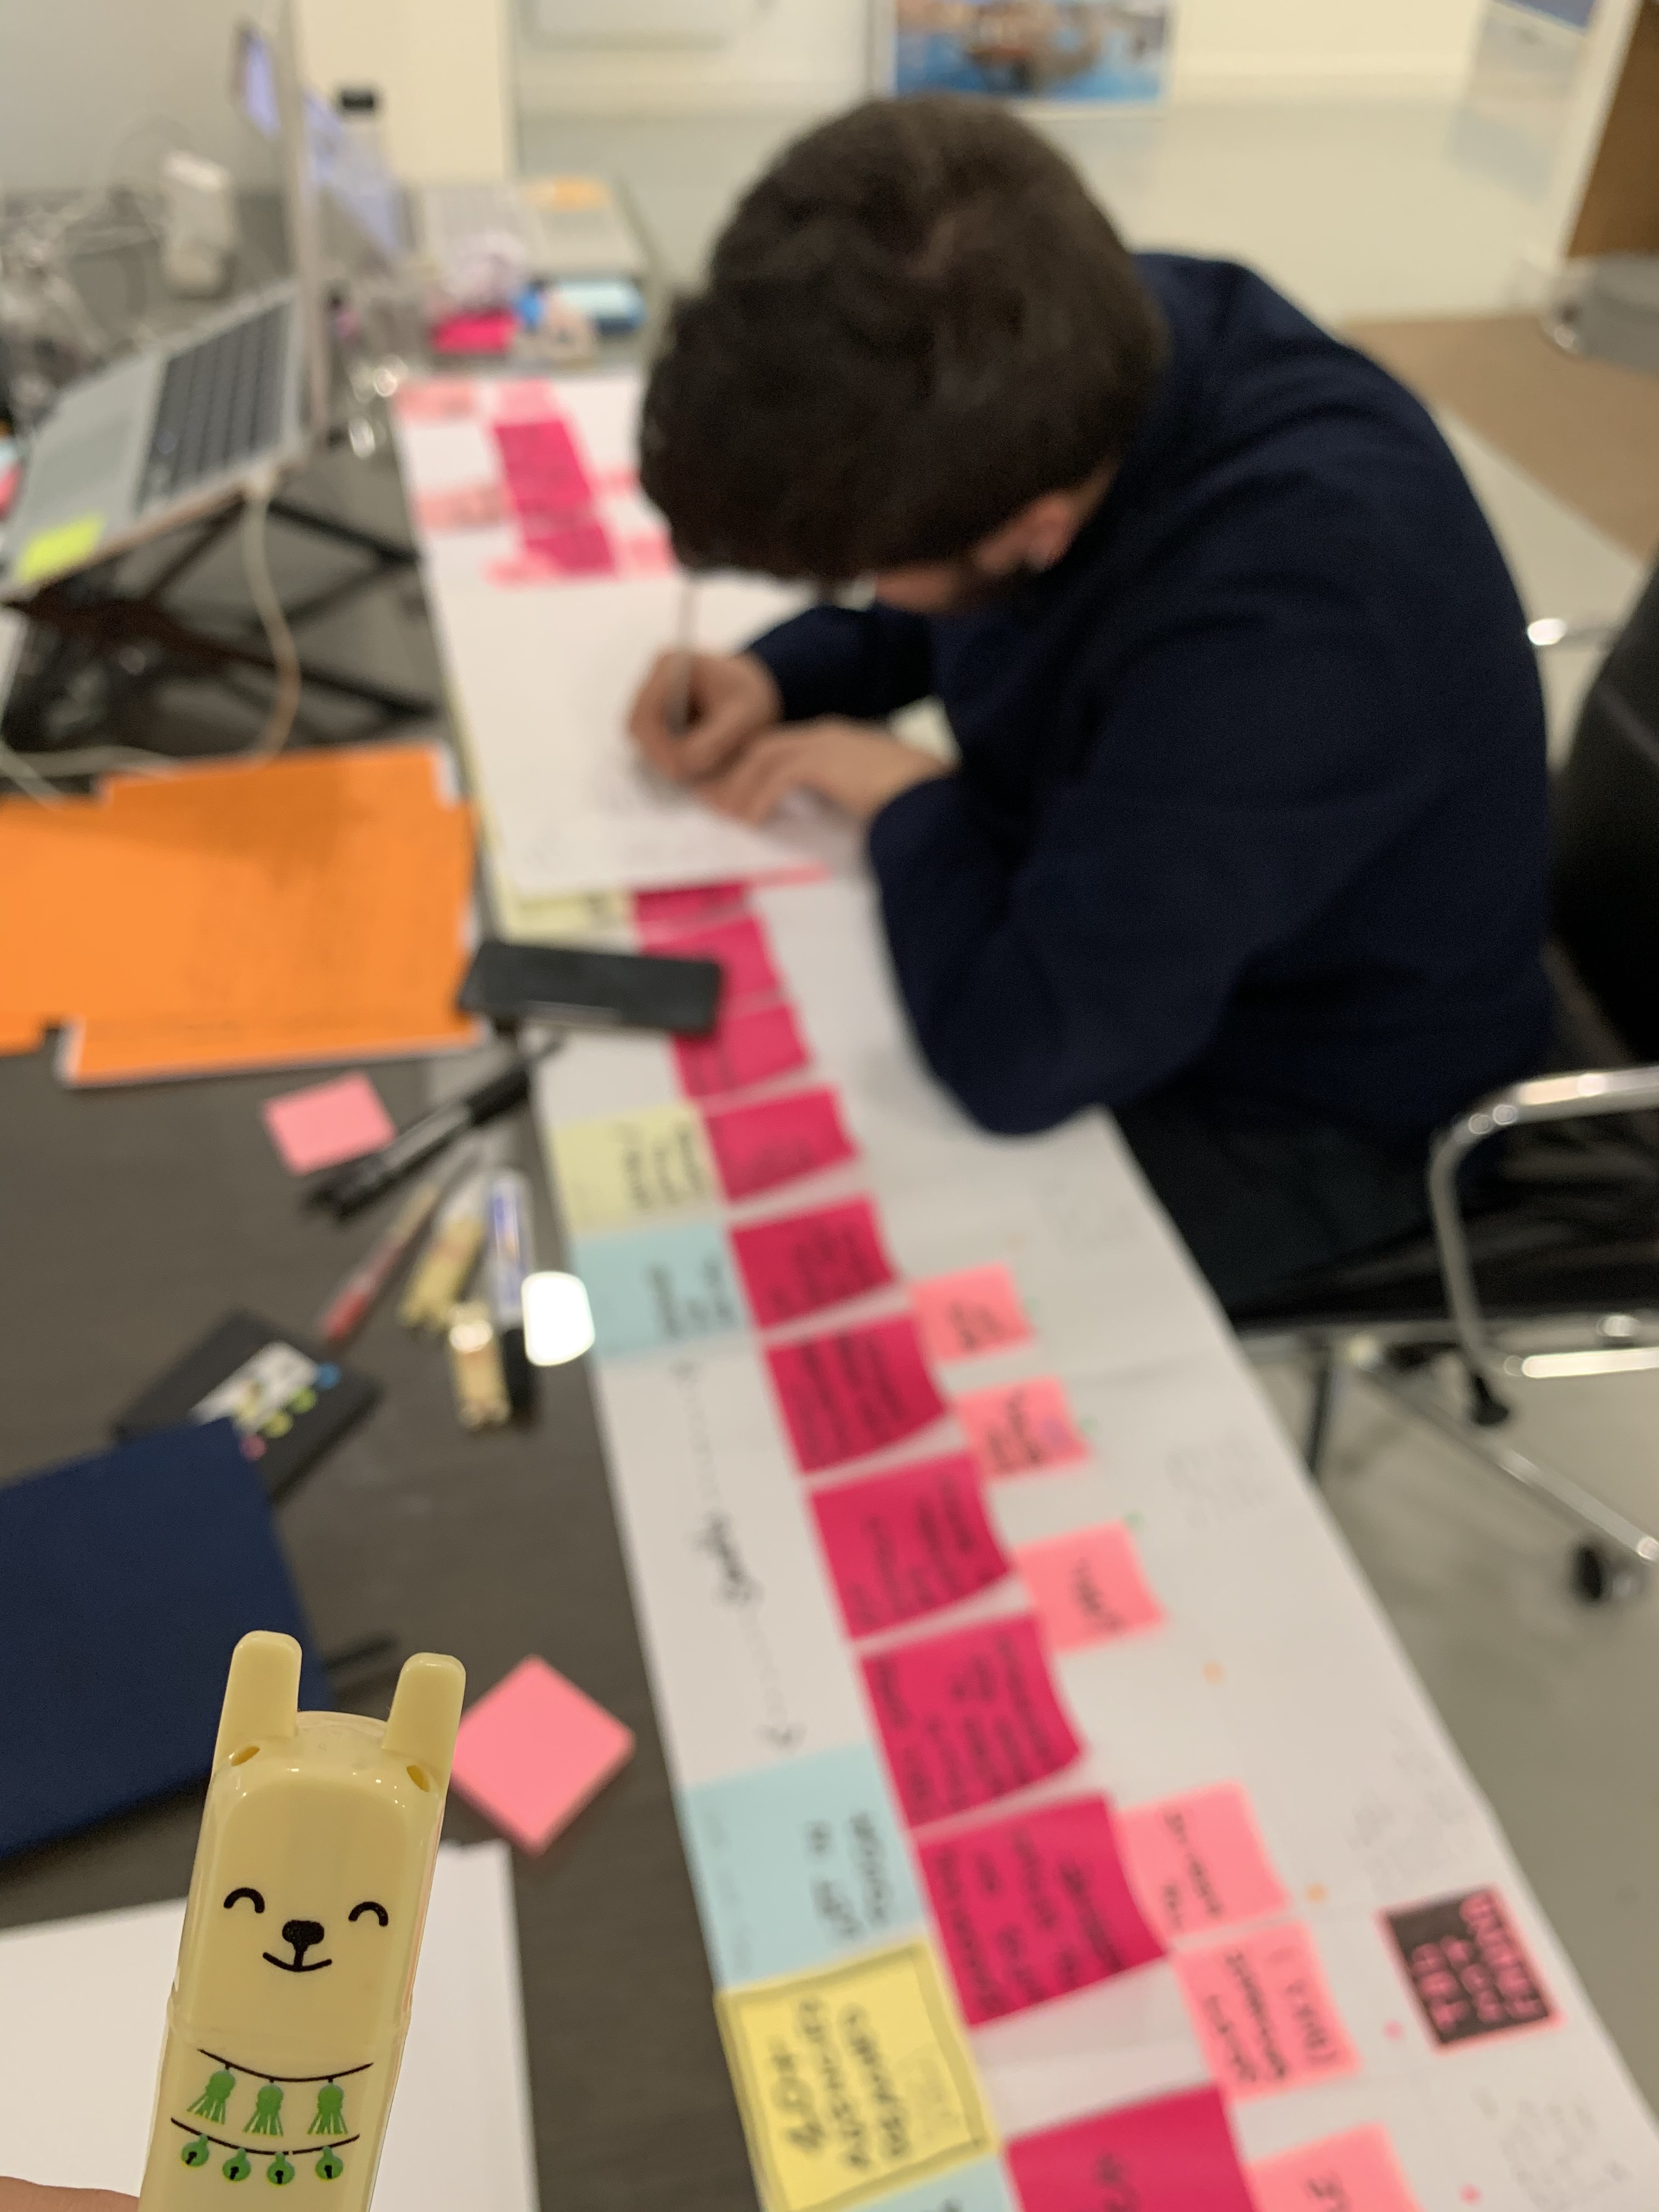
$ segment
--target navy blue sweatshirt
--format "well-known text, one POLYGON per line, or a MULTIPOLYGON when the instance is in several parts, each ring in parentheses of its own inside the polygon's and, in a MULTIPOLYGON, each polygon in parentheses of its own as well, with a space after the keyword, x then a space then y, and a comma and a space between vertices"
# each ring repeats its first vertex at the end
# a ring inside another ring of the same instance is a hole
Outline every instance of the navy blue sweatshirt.
POLYGON ((1541 694, 1511 580, 1459 466, 1422 407, 1381 369, 1321 331, 1254 274, 1230 264, 1149 254, 1139 264, 1168 320, 1172 349, 1157 394, 1109 491, 1061 562, 993 610, 939 618, 817 606, 757 641, 793 720, 831 713, 873 719, 936 693, 961 745, 960 772, 909 789, 881 811, 869 836, 892 963, 921 1048, 938 1076, 981 1126, 1006 1134, 1040 1131, 1090 1104, 1127 1104, 1179 1076, 1218 1117, 1249 1123, 1331 1121, 1391 1142, 1410 1141, 1486 1090, 1536 1066, 1548 1029, 1540 950, 1546 927, 1547 791, 1541 694))

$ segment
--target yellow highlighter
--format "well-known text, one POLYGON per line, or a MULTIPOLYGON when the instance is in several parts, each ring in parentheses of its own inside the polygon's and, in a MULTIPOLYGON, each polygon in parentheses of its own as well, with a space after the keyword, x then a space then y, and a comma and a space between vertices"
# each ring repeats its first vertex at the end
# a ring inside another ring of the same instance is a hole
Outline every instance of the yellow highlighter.
POLYGON ((464 1689, 464 1670, 454 1658, 421 1653, 404 1664, 388 1721, 297 1710, 301 1646, 288 1635, 252 1632, 233 1652, 169 2008, 140 2212, 217 2212, 240 2203, 247 2184, 293 2188, 331 2212, 362 2212, 368 2204, 401 2057, 464 1689))

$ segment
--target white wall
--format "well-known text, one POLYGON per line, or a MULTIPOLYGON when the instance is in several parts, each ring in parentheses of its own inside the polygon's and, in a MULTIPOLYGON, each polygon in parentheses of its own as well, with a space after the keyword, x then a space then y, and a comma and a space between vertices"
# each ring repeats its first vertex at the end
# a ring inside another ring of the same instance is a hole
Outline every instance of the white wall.
MULTIPOLYGON (((1177 99, 1452 97, 1462 86, 1486 0, 1176 0, 1174 94, 1177 99)), ((726 46, 713 49, 595 48, 539 43, 517 33, 516 86, 526 109, 550 113, 688 112, 726 106, 835 106, 858 96, 866 88, 868 46, 865 0, 758 0, 747 24, 726 46)), ((550 17, 556 16, 562 0, 535 0, 550 17)))
MULTIPOLYGON (((393 167, 404 179, 419 181, 500 177, 509 172, 512 140, 506 10, 512 0, 297 0, 303 70, 310 81, 328 95, 342 84, 372 84, 384 94, 384 136, 393 167)), ((0 0, 0 6, 21 4, 21 0, 0 0)))
POLYGON ((266 181, 271 173, 268 160, 232 107, 229 94, 233 28, 242 9, 234 0, 0 0, 0 186, 8 191, 74 189, 106 181, 153 180, 160 153, 179 143, 227 164, 249 182, 266 181))

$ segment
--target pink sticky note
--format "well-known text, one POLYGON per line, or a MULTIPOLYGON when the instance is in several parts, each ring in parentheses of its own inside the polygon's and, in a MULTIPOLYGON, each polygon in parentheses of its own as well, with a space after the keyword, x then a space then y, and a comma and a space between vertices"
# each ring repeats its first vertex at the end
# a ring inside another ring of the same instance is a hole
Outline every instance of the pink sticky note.
POLYGON ((769 1348, 766 1358, 799 1463, 805 1473, 817 1472, 887 1447, 928 1426, 946 1410, 926 1366, 915 1323, 908 1315, 769 1348))
POLYGON ((1144 1921, 1119 1858, 1110 1813, 1103 1797, 1073 1799, 955 1832, 920 1850, 922 1872, 967 2021, 975 2027, 1162 1958, 1164 1948, 1144 1921))
POLYGON ((780 993, 781 988, 760 921, 751 914, 739 913, 724 921, 702 922, 689 928, 682 925, 646 921, 640 924, 641 943, 678 957, 711 959, 719 963, 724 973, 724 1002, 748 995, 780 993))
POLYGON ((643 942, 653 945, 670 934, 696 927, 709 921, 729 920, 746 908, 747 890, 742 882, 724 882, 635 891, 633 899, 634 916, 643 942))
POLYGON ((554 577, 589 576, 614 574, 617 560, 604 524, 589 514, 532 521, 528 516, 523 518, 524 558, 554 577))
POLYGON ((1133 1883, 1150 1918, 1165 1937, 1171 1939, 1279 1912, 1290 1901, 1269 1862, 1242 1787, 1228 1783, 1119 1812, 1121 1846, 1133 1883))
POLYGON ((956 1360, 1030 1340, 1032 1331, 1011 1273, 1006 1267, 997 1262, 912 1284, 910 1296, 929 1354, 939 1362, 956 1360))
POLYGON ((294 1174, 305 1174, 362 1156, 388 1143, 397 1130, 371 1081, 359 1073, 288 1093, 266 1102, 261 1109, 262 1119, 286 1167, 294 1174))
POLYGON ((476 412, 477 399, 472 382, 456 376, 413 381, 400 387, 392 404, 399 416, 410 422, 441 422, 469 418, 476 412))
POLYGON ((416 517, 423 528, 432 533, 489 529, 500 526, 506 514, 502 487, 496 482, 485 483, 441 489, 419 495, 415 501, 416 517))
POLYGON ((735 1201, 803 1177, 855 1157, 855 1149, 842 1125, 835 1091, 817 1087, 750 1105, 708 1112, 704 1121, 726 1197, 735 1201))
POLYGON ((1080 1756, 1081 1746, 1060 1704, 1035 1620, 1024 1614, 980 1624, 874 1654, 862 1662, 865 1680, 894 1783, 907 1817, 914 1826, 988 1803, 1062 1770, 1080 1756))
POLYGON ((1325 1981, 1310 1930, 1301 1923, 1292 1923, 1174 1956, 1175 1969, 1200 2043, 1222 2093, 1237 2101, 1355 2073, 1360 2066, 1325 1981))
POLYGON ((1255 2203, 1238 2161, 1224 2108, 1214 2089, 1208 2087, 1103 2113, 1007 2142, 1005 2151, 1023 2212, 1255 2212, 1255 2203))
POLYGON ((540 1658, 527 1656, 466 1712, 459 1726, 452 1773, 453 1786, 526 1851, 538 1854, 632 1755, 635 1746, 632 1733, 540 1658))
POLYGON ((805 1066, 809 1056, 790 1005, 783 1001, 725 1013, 707 1037, 676 1037, 673 1046, 680 1083, 687 1096, 702 1097, 733 1092, 771 1080, 805 1066))
POLYGON ((975 1594, 1008 1574, 1009 1563, 986 1514, 978 1469, 965 1455, 925 1462, 881 1475, 817 1490, 811 1505, 849 1636, 857 1638, 890 1628, 975 1594))
POLYGON ((1123 1524, 1110 1522, 1019 1548, 1015 1559, 1053 1646, 1071 1649, 1109 1639, 1162 1623, 1164 1613, 1142 1577, 1132 1538, 1123 1524))
POLYGON ((953 1409, 968 1432, 971 1446, 988 1477, 1016 1474, 1041 1468, 1068 1463, 1088 1456, 1089 1447, 1075 1426, 1062 1386, 1056 1377, 1042 1377, 967 1395, 954 1401, 953 1409))
POLYGON ((504 355, 510 349, 516 331, 516 319, 510 310, 450 314, 432 326, 428 336, 432 351, 439 356, 504 355))
POLYGON ((860 1198, 842 1205, 781 1217, 732 1229, 731 1239, 753 1310, 762 1327, 781 1324, 843 1303, 891 1282, 895 1278, 871 1201, 860 1198))
POLYGON ((517 514, 537 525, 587 514, 591 509, 592 493, 586 470, 568 425, 556 416, 544 416, 516 421, 496 420, 492 428, 511 504, 517 514))
POLYGON ((1358 2127, 1251 2166, 1249 2179, 1258 2212, 1421 2212, 1421 2208, 1401 2170, 1386 2130, 1379 2124, 1358 2127))

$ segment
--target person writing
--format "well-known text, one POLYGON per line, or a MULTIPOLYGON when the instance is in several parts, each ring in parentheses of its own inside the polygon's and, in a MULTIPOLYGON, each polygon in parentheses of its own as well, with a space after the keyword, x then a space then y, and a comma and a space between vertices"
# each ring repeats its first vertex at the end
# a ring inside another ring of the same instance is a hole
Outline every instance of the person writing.
POLYGON ((1459 466, 1419 403, 1241 266, 1169 254, 1130 255, 1074 172, 1044 141, 990 104, 924 99, 867 103, 799 140, 750 191, 717 243, 704 287, 677 302, 643 404, 641 475, 688 568, 738 568, 817 584, 823 602, 732 656, 662 657, 639 690, 629 727, 647 762, 731 816, 761 823, 790 792, 811 791, 866 824, 892 965, 920 1048, 939 1079, 985 1129, 1017 1136, 1107 1106, 1223 1301, 1234 1303, 1420 1222, 1426 1133, 1481 1092, 1535 1067, 1546 1046, 1547 784, 1541 695, 1512 582, 1459 466), (955 769, 886 732, 883 718, 929 695, 942 702, 961 752, 955 769))

